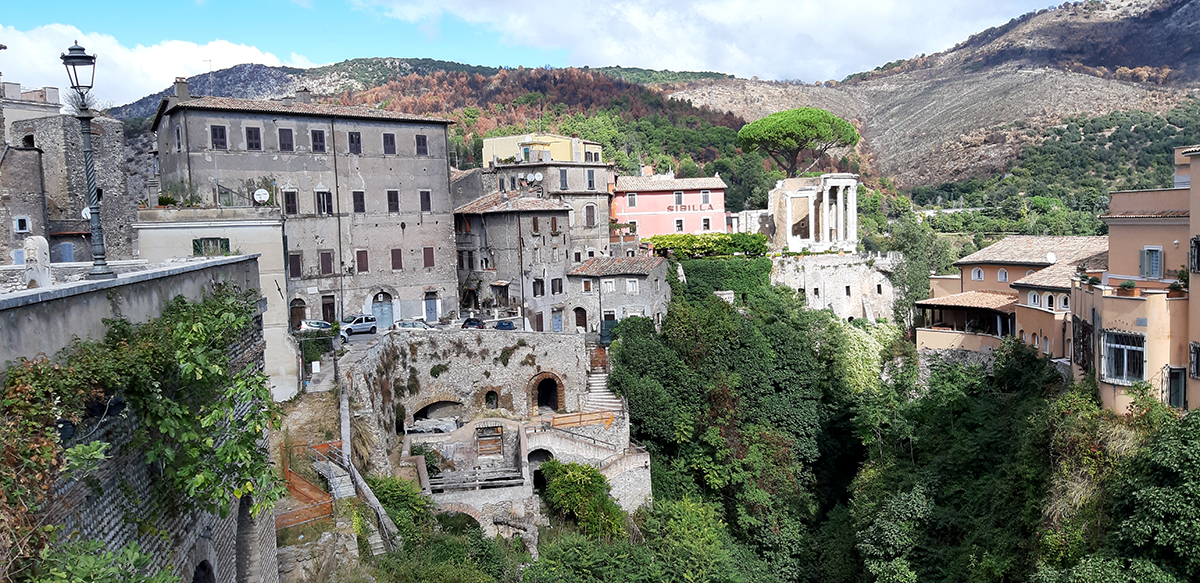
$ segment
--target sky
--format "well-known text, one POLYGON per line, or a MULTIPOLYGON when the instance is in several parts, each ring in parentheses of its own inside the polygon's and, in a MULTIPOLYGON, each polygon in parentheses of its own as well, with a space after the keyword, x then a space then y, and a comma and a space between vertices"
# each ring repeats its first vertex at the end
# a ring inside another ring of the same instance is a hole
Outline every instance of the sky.
POLYGON ((836 80, 895 60, 944 50, 978 32, 1049 4, 1025 0, 703 0, 533 2, 464 0, 95 0, 8 1, 0 14, 0 70, 5 82, 20 82, 24 87, 63 86, 67 78, 58 56, 76 40, 98 59, 94 92, 101 103, 120 105, 166 88, 176 76, 189 76, 242 63, 308 67, 362 57, 422 57, 486 66, 610 66, 718 72, 765 79, 836 80))

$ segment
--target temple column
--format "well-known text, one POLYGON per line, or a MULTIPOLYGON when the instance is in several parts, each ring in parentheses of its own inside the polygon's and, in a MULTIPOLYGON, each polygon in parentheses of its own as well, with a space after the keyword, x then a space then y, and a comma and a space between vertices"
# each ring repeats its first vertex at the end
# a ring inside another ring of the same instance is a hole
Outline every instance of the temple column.
POLYGON ((834 201, 835 207, 835 226, 836 234, 833 241, 840 247, 845 239, 843 230, 844 216, 844 212, 842 207, 844 199, 844 187, 837 187, 837 195, 834 201))
POLYGON ((857 195, 857 185, 849 187, 848 207, 847 208, 848 215, 847 240, 857 244, 858 240, 857 195))

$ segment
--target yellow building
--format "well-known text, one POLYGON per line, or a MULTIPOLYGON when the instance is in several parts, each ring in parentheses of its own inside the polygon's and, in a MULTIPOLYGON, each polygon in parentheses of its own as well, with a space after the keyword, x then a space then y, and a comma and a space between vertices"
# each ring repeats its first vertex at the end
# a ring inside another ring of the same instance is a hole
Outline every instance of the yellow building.
POLYGON ((1175 189, 1112 192, 1109 213, 1101 217, 1109 227, 1110 255, 1108 269, 1076 275, 1071 282, 1073 369, 1076 378, 1084 378, 1095 373, 1104 405, 1123 413, 1131 402, 1124 389, 1138 381, 1148 381, 1163 402, 1187 410, 1200 400, 1200 306, 1192 311, 1188 292, 1176 283, 1182 274, 1200 272, 1200 222, 1196 218, 1200 212, 1200 196, 1195 173, 1200 170, 1189 161, 1200 153, 1200 147, 1177 148, 1175 189))
POLYGON ((600 143, 581 139, 576 136, 569 137, 546 133, 532 133, 510 136, 488 138, 484 139, 482 158, 488 164, 493 166, 499 163, 515 162, 602 162, 602 147, 600 143))

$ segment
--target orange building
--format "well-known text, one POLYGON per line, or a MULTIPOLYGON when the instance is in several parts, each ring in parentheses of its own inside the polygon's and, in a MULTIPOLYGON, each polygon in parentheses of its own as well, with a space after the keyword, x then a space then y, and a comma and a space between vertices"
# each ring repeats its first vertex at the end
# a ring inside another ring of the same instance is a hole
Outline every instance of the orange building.
POLYGON ((1200 306, 1191 310, 1191 300, 1182 281, 1191 273, 1200 272, 1200 195, 1196 174, 1200 165, 1189 164, 1191 159, 1200 155, 1200 146, 1176 149, 1175 189, 1113 192, 1108 215, 1100 217, 1109 225, 1109 268, 1076 275, 1071 280, 1073 369, 1076 379, 1095 374, 1104 405, 1122 413, 1131 402, 1124 389, 1136 382, 1148 381, 1165 403, 1187 410, 1200 402, 1200 306))
POLYGON ((960 271, 956 294, 951 279, 940 278, 931 283, 932 297, 915 303, 918 310, 916 337, 918 350, 958 349, 989 353, 1000 345, 1001 337, 1015 335, 1053 358, 1064 358, 1068 353, 1071 278, 1080 266, 1102 269, 1106 260, 1108 240, 1103 237, 1029 236, 1010 236, 955 262, 960 271))

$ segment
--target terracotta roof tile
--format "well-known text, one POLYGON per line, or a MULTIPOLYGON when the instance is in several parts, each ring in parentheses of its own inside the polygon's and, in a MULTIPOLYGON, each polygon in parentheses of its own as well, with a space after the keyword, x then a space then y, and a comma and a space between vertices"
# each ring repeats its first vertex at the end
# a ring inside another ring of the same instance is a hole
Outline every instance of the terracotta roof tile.
POLYGON ((688 190, 705 189, 724 189, 729 188, 721 177, 697 178, 675 178, 635 176, 622 176, 617 178, 616 185, 616 191, 623 192, 642 192, 688 190))
POLYGON ((1015 308, 1017 297, 1016 293, 993 291, 971 291, 942 297, 923 300, 915 302, 917 306, 934 308, 939 307, 962 307, 988 309, 1010 314, 1015 313, 1015 308))
POLYGON ((574 276, 587 276, 600 277, 612 275, 623 275, 628 274, 647 275, 666 260, 660 257, 646 255, 637 257, 597 257, 590 259, 572 270, 567 274, 574 276))
POLYGON ((561 200, 526 196, 511 196, 506 193, 494 193, 482 197, 455 209, 454 213, 471 214, 482 214, 512 212, 560 211, 565 212, 569 211, 572 207, 561 200))
POLYGON ((1138 212, 1137 211, 1114 213, 1098 216, 1101 220, 1113 218, 1119 219, 1130 218, 1185 218, 1190 217, 1190 210, 1172 210, 1170 211, 1138 212))
POLYGON ((1038 266, 1047 266, 1060 262, 1074 262, 1108 250, 1108 238, 1103 236, 1038 236, 1012 235, 955 262, 956 266, 983 264, 1000 264, 1038 266), (1048 261, 1047 255, 1050 251, 1055 255, 1055 262, 1048 261))
POLYGON ((302 103, 294 100, 290 105, 282 101, 241 99, 225 97, 204 96, 183 100, 168 105, 168 100, 173 98, 164 97, 158 110, 154 124, 155 129, 162 115, 176 109, 189 109, 244 112, 323 117, 337 117, 425 123, 452 124, 453 120, 443 118, 418 116, 406 113, 361 106, 345 106, 320 103, 302 103))
POLYGON ((1032 287, 1041 288, 1070 289, 1072 279, 1078 272, 1078 268, 1081 266, 1088 270, 1107 269, 1108 252, 1106 251, 1089 257, 1069 262, 1061 261, 1011 283, 1012 287, 1032 287))

